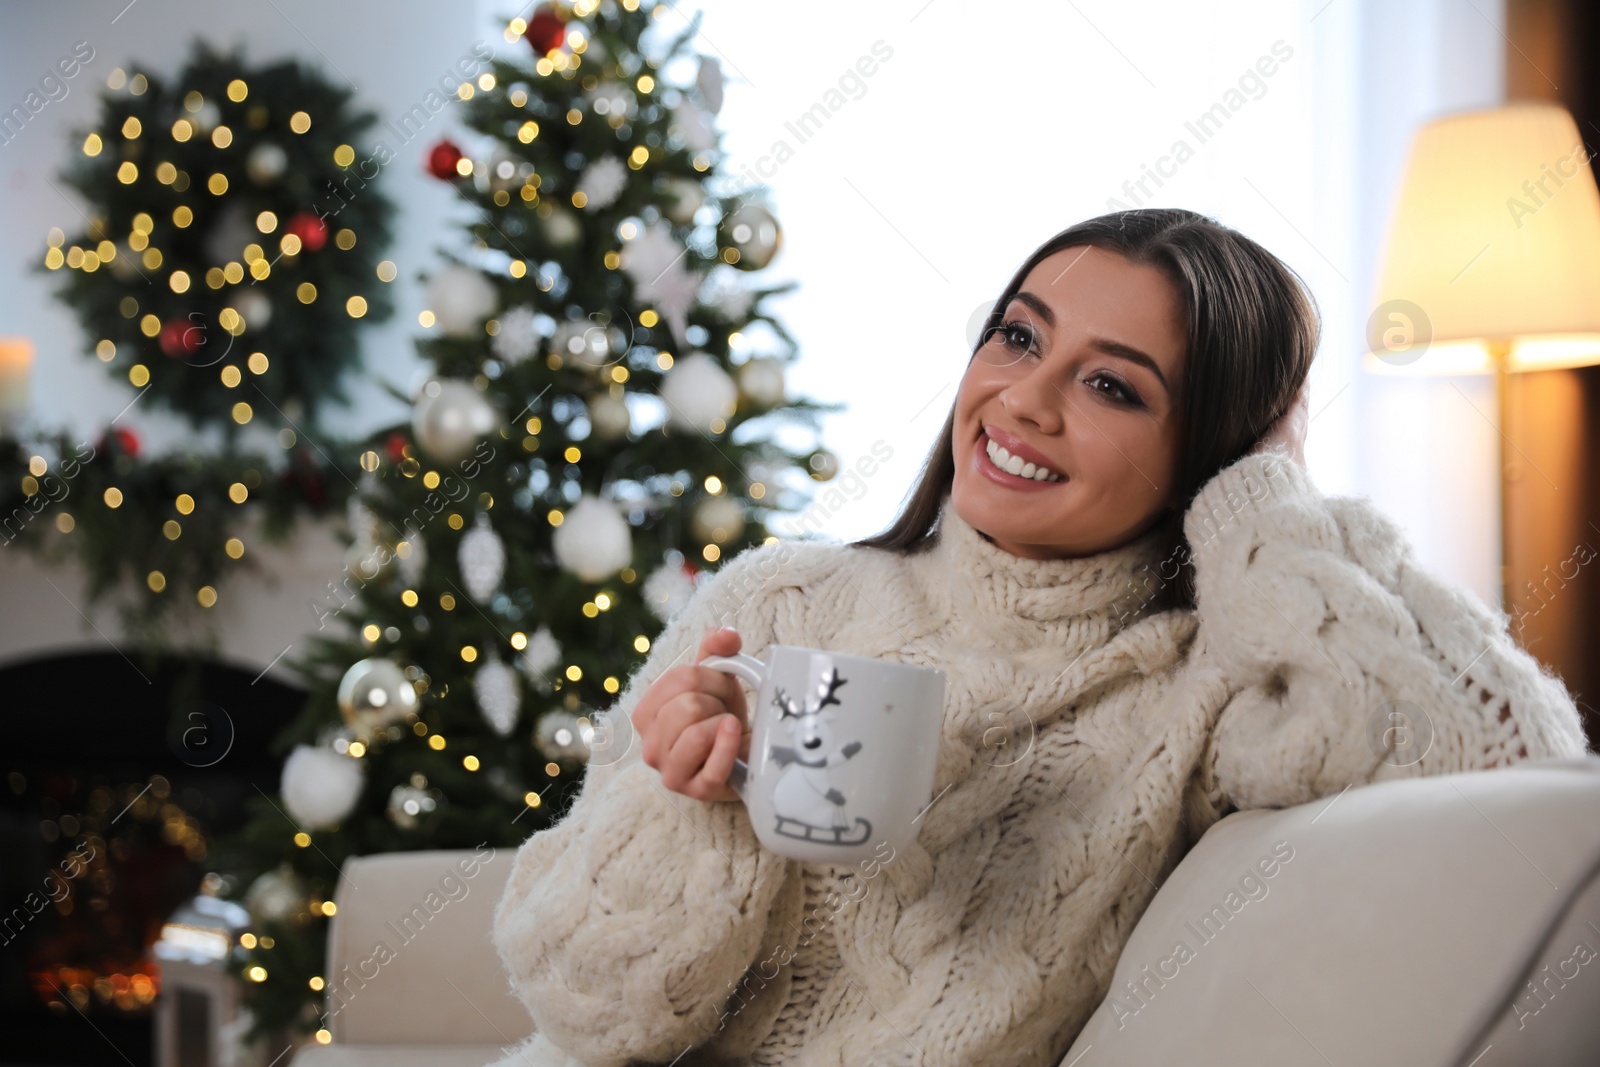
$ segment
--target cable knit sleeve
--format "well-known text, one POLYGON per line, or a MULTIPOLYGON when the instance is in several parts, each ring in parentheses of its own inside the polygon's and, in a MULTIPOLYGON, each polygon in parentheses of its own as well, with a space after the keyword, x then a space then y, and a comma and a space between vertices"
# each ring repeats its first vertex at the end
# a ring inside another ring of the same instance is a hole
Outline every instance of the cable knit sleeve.
POLYGON ((1185 515, 1185 532, 1193 553, 1202 654, 1226 677, 1230 696, 1213 729, 1203 774, 1236 808, 1292 806, 1378 779, 1489 768, 1524 759, 1580 755, 1587 749, 1579 715, 1565 686, 1511 639, 1504 615, 1420 566, 1398 526, 1365 498, 1321 496, 1305 470, 1282 452, 1262 452, 1238 459, 1204 486, 1185 515))
POLYGON ((591 1067, 620 1067, 631 1060, 668 1061, 716 1034, 723 1004, 759 950, 771 904, 786 878, 786 860, 759 847, 745 807, 739 802, 708 802, 666 791, 656 770, 642 761, 640 740, 629 719, 641 695, 671 666, 692 662, 705 632, 729 624, 740 631, 745 651, 758 651, 770 640, 770 611, 762 611, 783 549, 779 543, 750 547, 728 561, 670 621, 614 706, 596 720, 601 734, 580 794, 560 822, 530 837, 517 852, 509 882, 496 908, 493 939, 516 993, 534 1017, 536 1036, 527 1047, 535 1064, 553 1062, 552 1044, 591 1067))

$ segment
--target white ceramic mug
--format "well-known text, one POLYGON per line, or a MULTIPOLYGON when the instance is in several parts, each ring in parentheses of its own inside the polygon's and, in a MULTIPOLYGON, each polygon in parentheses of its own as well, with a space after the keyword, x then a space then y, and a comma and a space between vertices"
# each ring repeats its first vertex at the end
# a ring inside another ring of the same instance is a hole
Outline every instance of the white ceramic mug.
POLYGON ((918 820, 931 799, 946 689, 945 675, 937 669, 802 647, 771 645, 766 662, 745 654, 701 660, 700 665, 739 676, 758 693, 751 711, 750 763, 737 759, 728 783, 747 805, 758 840, 774 854, 826 863, 846 863, 873 857, 884 841, 897 852, 914 842, 921 825, 918 820))

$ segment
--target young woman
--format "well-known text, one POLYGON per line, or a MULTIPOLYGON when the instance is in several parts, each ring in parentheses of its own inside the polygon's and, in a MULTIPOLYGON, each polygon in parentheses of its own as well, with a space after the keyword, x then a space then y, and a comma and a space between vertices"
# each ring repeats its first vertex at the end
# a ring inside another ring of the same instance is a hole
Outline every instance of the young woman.
POLYGON ((899 519, 883 534, 849 545, 778 541, 734 556, 669 625, 607 719, 581 795, 564 820, 524 843, 496 915, 495 942, 538 1033, 504 1064, 1055 1065, 1107 990, 1120 949, 1160 884, 1203 831, 1230 809, 1292 806, 1382 778, 1461 771, 1586 751, 1578 714, 1565 688, 1510 639, 1503 615, 1420 567, 1396 526, 1361 498, 1322 497, 1303 468, 1307 376, 1320 328, 1299 278, 1258 244, 1191 211, 1141 209, 1095 218, 1056 235, 1029 258, 1001 295, 962 379, 954 407, 899 519), (933 800, 914 844, 880 864, 827 865, 786 859, 763 849, 727 780, 736 754, 748 757, 748 710, 742 683, 697 661, 771 643, 810 646, 940 667, 949 680, 933 800))

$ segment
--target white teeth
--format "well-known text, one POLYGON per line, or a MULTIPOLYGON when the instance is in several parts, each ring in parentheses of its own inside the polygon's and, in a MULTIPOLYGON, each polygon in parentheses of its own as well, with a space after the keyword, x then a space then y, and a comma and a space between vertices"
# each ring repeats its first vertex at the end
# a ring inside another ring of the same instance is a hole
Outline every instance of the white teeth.
POLYGON ((994 465, 1015 475, 1038 481, 1057 482, 1063 480, 1061 475, 1048 469, 1022 460, 1020 456, 1013 455, 993 440, 985 435, 987 453, 994 465))

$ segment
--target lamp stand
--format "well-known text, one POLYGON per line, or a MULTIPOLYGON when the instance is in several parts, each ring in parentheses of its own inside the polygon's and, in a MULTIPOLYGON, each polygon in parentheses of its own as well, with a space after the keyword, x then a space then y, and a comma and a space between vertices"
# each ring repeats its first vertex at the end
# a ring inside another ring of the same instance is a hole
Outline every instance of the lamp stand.
POLYGON ((1512 606, 1511 560, 1511 510, 1509 496, 1510 480, 1508 476, 1509 417, 1510 411, 1509 393, 1511 342, 1508 337, 1487 341, 1488 352, 1494 367, 1498 425, 1497 447, 1501 546, 1500 578, 1502 610, 1509 613, 1512 606))

